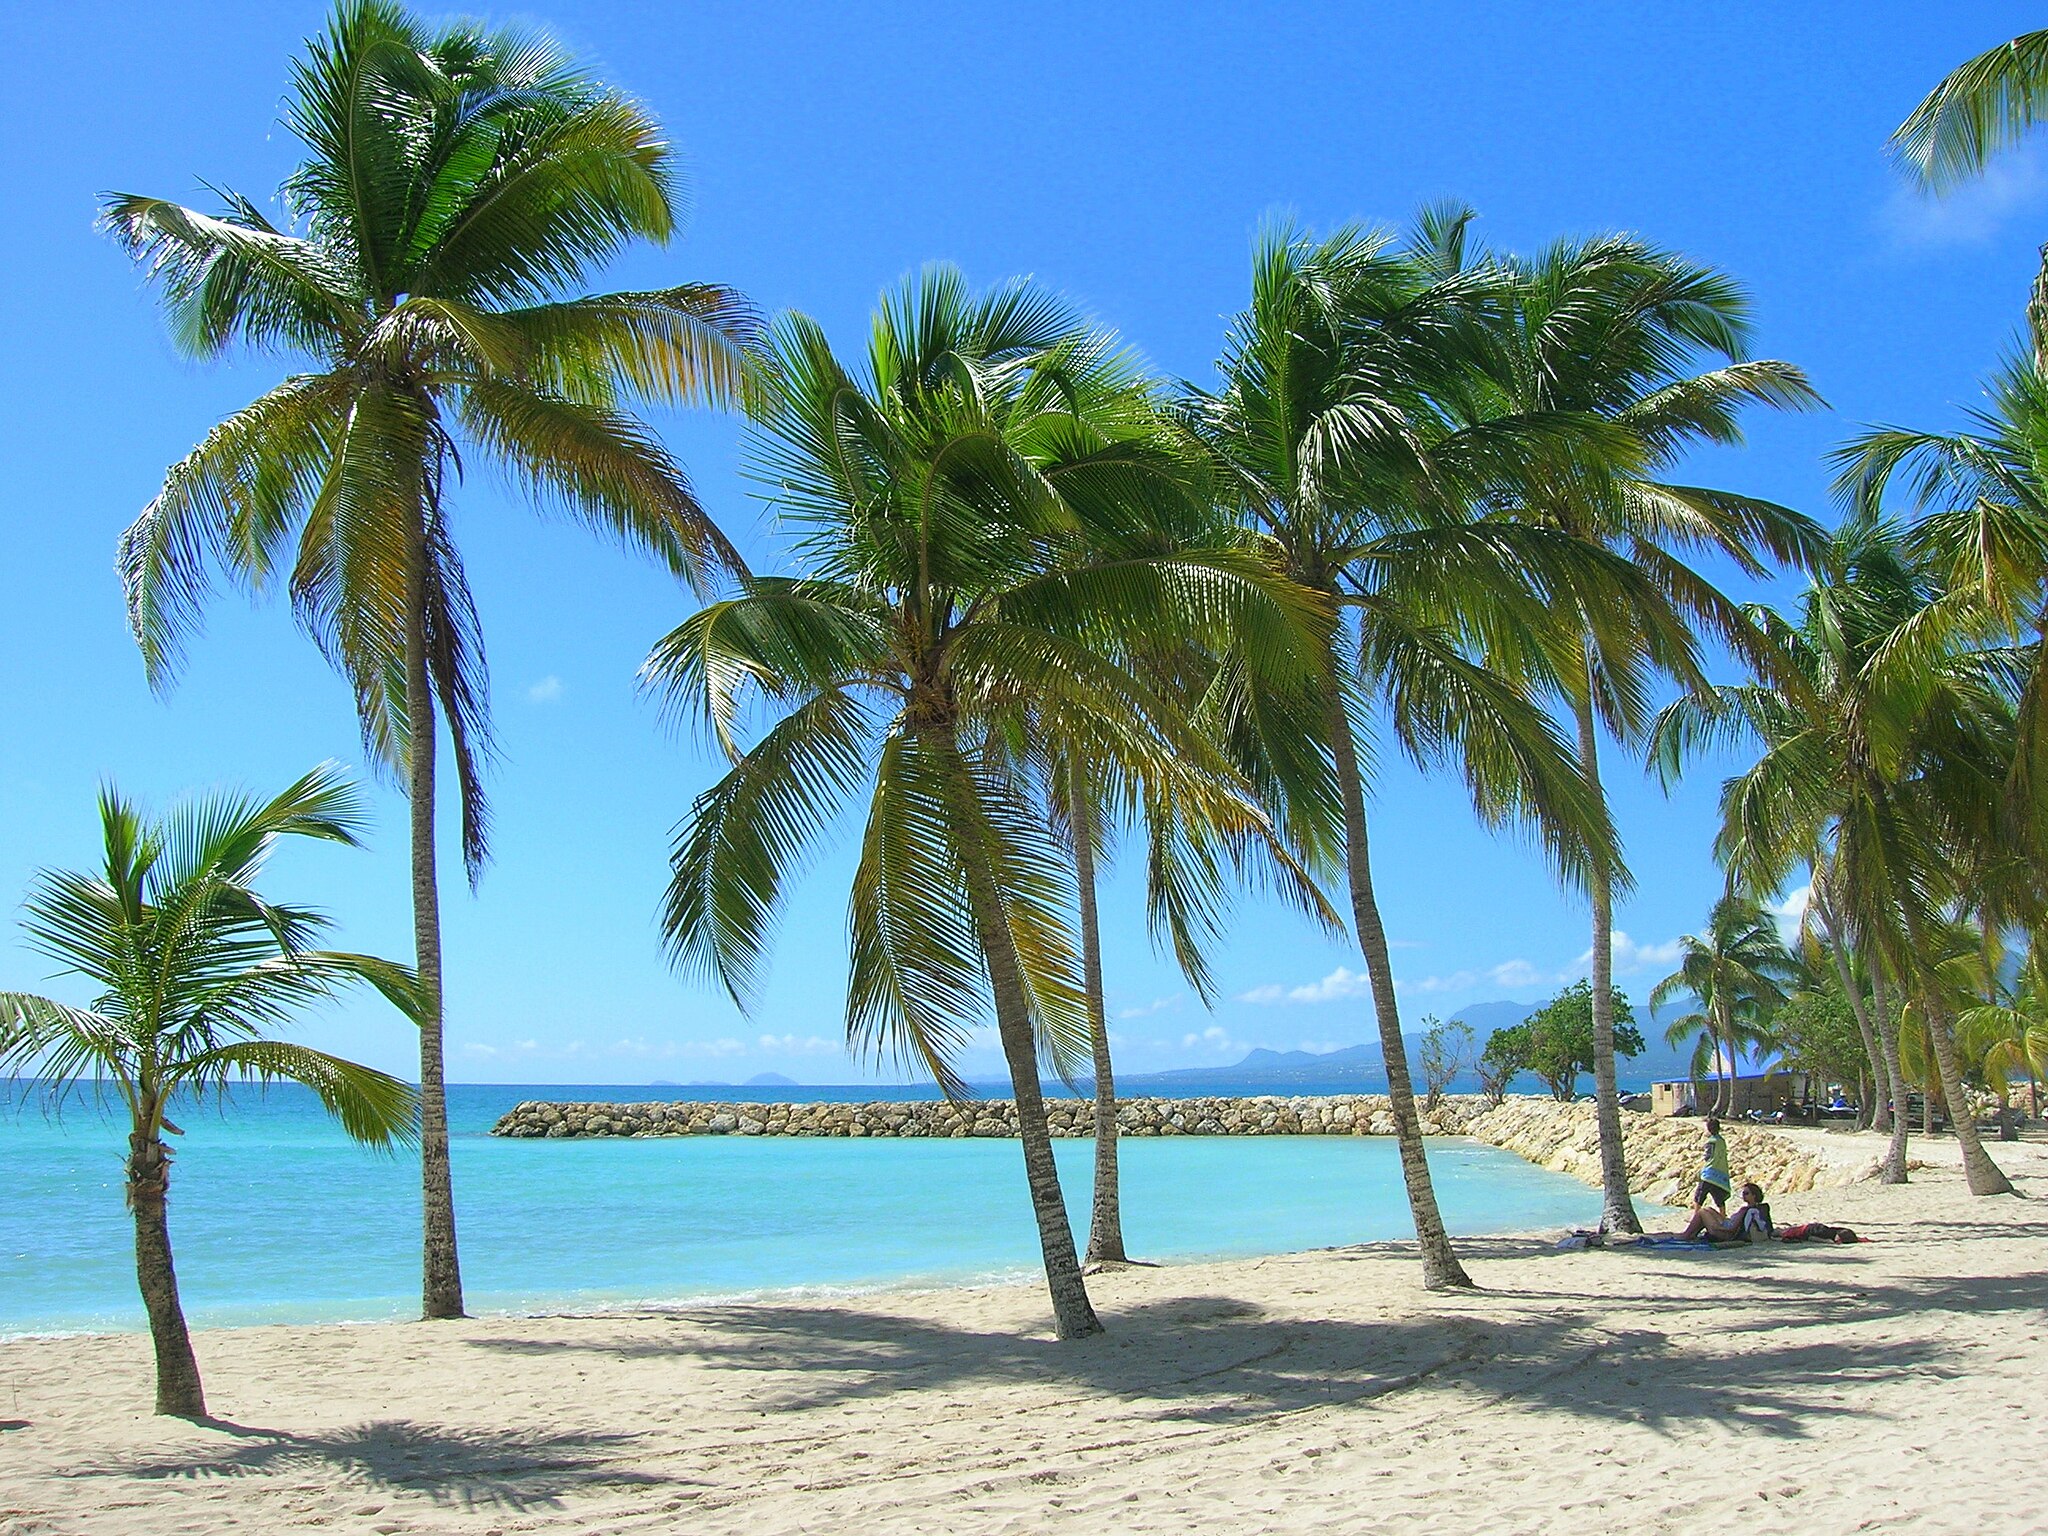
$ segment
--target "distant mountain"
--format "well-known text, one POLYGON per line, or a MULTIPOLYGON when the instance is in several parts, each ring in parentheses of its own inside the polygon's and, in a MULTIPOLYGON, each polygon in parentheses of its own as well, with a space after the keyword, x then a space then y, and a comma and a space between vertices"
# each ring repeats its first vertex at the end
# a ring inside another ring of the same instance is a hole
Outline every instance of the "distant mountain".
MULTIPOLYGON (((1234 1065, 1188 1068, 1118 1077, 1119 1092, 1138 1095, 1165 1090, 1227 1093, 1354 1092, 1384 1091, 1386 1083, 1382 1054, 1375 1042, 1324 1052, 1255 1048, 1234 1065)), ((1619 1064, 1623 1088, 1636 1090, 1652 1081, 1684 1077, 1688 1051, 1663 1045, 1663 1025, 1680 1011, 1672 1007, 1644 1029, 1646 1051, 1619 1064)), ((1449 1019, 1472 1028, 1476 1046, 1482 1047, 1493 1031, 1521 1023, 1542 1005, 1504 999, 1467 1005, 1449 1019)), ((1468 1071, 1452 1083, 1453 1091, 1477 1091, 1477 1078, 1468 1071)), ((1526 1075, 1512 1086, 1519 1092, 1541 1091, 1539 1082, 1526 1075)), ((1403 1036, 1412 1067, 1420 1041, 1420 1033, 1403 1036)), ((1591 1080, 1586 1077, 1580 1086, 1590 1092, 1591 1080)))
POLYGON ((746 1079, 742 1086, 753 1087, 791 1087, 800 1086, 796 1079, 772 1071, 758 1074, 746 1079))

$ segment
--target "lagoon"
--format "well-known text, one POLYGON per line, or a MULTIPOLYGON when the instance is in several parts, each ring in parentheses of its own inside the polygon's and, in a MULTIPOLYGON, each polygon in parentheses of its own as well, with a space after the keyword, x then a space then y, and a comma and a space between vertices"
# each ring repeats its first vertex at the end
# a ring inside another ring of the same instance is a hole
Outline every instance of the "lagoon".
MULTIPOLYGON (((521 1099, 741 1097, 732 1090, 458 1085, 449 1090, 458 1212, 469 1309, 479 1313, 604 1308, 1037 1276, 1036 1245, 1015 1142, 726 1138, 517 1141, 487 1135, 496 1117, 521 1099)), ((417 1161, 353 1146, 302 1089, 291 1086, 184 1113, 172 1186, 172 1229, 185 1308, 197 1326, 380 1320, 417 1315, 417 1161)), ((1266 1253, 1406 1237, 1411 1231, 1393 1140, 1369 1137, 1125 1139, 1122 1158, 1127 1243, 1133 1255, 1166 1260, 1266 1253)), ((124 1134, 113 1116, 75 1100, 59 1119, 15 1102, 0 1117, 0 1334, 138 1329, 142 1323, 120 1184, 124 1134)), ((1589 1223, 1599 1214, 1596 1192, 1495 1148, 1446 1139, 1431 1143, 1432 1168, 1448 1226, 1463 1235, 1589 1223)), ((1055 1146, 1078 1236, 1085 1236, 1092 1143, 1065 1139, 1055 1146)), ((763 1090, 761 1098, 906 1097, 901 1089, 763 1090)))

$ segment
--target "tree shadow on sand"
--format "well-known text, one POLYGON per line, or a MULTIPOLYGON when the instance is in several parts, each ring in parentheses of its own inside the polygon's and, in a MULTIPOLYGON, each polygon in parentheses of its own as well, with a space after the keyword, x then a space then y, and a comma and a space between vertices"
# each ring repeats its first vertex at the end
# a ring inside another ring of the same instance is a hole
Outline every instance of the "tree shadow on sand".
POLYGON ((560 1434, 427 1426, 401 1420, 371 1422, 326 1433, 303 1433, 244 1426, 208 1419, 204 1426, 230 1437, 228 1446, 152 1461, 118 1460, 75 1470, 70 1476, 197 1480, 336 1473, 363 1487, 420 1495, 442 1506, 520 1510, 557 1506, 565 1494, 601 1487, 642 1487, 673 1482, 630 1463, 635 1435, 560 1434))
MULTIPOLYGON (((1461 1399, 1507 1400, 1596 1420, 1664 1427, 1713 1421, 1786 1437, 1805 1437, 1830 1417, 1855 1414, 1858 1383, 1907 1370, 1953 1375, 1963 1358, 1940 1340, 1877 1343, 1829 1338, 1735 1356, 1699 1346, 1708 1328, 1684 1328, 1676 1340, 1654 1325, 1671 1317, 1645 1309, 1642 1326, 1616 1326, 1611 1307, 1581 1308, 1552 1295, 1509 1319, 1453 1313, 1379 1321, 1277 1317, 1241 1300, 1209 1295, 1115 1309, 1108 1336, 1074 1343, 969 1329, 849 1307, 762 1306, 634 1319, 639 1334, 569 1342, 496 1336, 468 1341, 479 1349, 540 1357, 568 1348, 635 1358, 674 1357, 749 1376, 744 1406, 802 1410, 918 1392, 943 1393, 993 1384, 1048 1388, 1062 1400, 1086 1393, 1123 1401, 1141 1418, 1194 1423, 1235 1423, 1372 1401, 1433 1381, 1456 1386, 1461 1399), (644 1337, 650 1322, 673 1326, 672 1341, 644 1337)), ((716 1407, 717 1389, 699 1399, 716 1407)))

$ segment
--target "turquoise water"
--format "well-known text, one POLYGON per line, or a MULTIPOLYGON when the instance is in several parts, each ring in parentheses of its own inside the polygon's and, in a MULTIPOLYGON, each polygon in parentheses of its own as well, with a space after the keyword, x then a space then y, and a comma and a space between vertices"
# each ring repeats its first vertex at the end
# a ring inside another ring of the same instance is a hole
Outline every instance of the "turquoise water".
MULTIPOLYGON (((1034 1274, 1036 1247, 1016 1145, 1008 1141, 685 1138, 638 1140, 499 1140, 483 1133, 519 1098, 675 1098, 677 1090, 463 1086, 450 1090, 459 1231, 469 1307, 479 1313, 615 1305, 1034 1274)), ((302 1089, 185 1113, 172 1189, 172 1234, 186 1312, 200 1326, 403 1318, 417 1313, 417 1161, 360 1150, 337 1131, 302 1089)), ((1390 1138, 1130 1138, 1121 1143, 1127 1244, 1134 1254, 1159 1259, 1276 1252, 1405 1236, 1411 1228, 1390 1138)), ((112 1117, 75 1102, 55 1121, 33 1107, 0 1110, 0 1334, 141 1327, 120 1173, 126 1135, 112 1117)), ((1450 1140, 1431 1144, 1432 1168, 1450 1229, 1465 1234, 1589 1223, 1599 1214, 1595 1192, 1498 1150, 1450 1140)), ((1085 1232, 1092 1143, 1060 1141, 1058 1163, 1079 1232, 1085 1232)), ((842 1097, 901 1096, 900 1090, 853 1091, 842 1097)))

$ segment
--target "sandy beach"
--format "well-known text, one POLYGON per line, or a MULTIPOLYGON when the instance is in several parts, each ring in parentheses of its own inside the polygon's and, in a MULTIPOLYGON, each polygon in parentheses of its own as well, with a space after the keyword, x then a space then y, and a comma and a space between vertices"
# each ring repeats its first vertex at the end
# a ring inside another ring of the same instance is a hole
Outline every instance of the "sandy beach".
POLYGON ((216 1422, 199 1426, 150 1416, 148 1350, 141 1335, 19 1341, 0 1346, 0 1534, 26 1536, 193 1532, 793 1532, 1259 1531, 1664 1532, 2039 1531, 2048 1515, 2048 1417, 2038 1411, 2048 1351, 2048 1145, 1996 1148, 2027 1198, 1972 1200, 1939 1141, 1908 1188, 1828 1188, 1774 1202, 1779 1219, 1845 1221, 1876 1240, 1860 1247, 1778 1246, 1709 1253, 1557 1252, 1553 1235, 1465 1242, 1480 1293, 1430 1297, 1397 1245, 1102 1274, 1092 1284, 1112 1332, 1097 1341, 1057 1344, 1037 1284, 625 1315, 210 1331, 199 1342, 216 1422))

